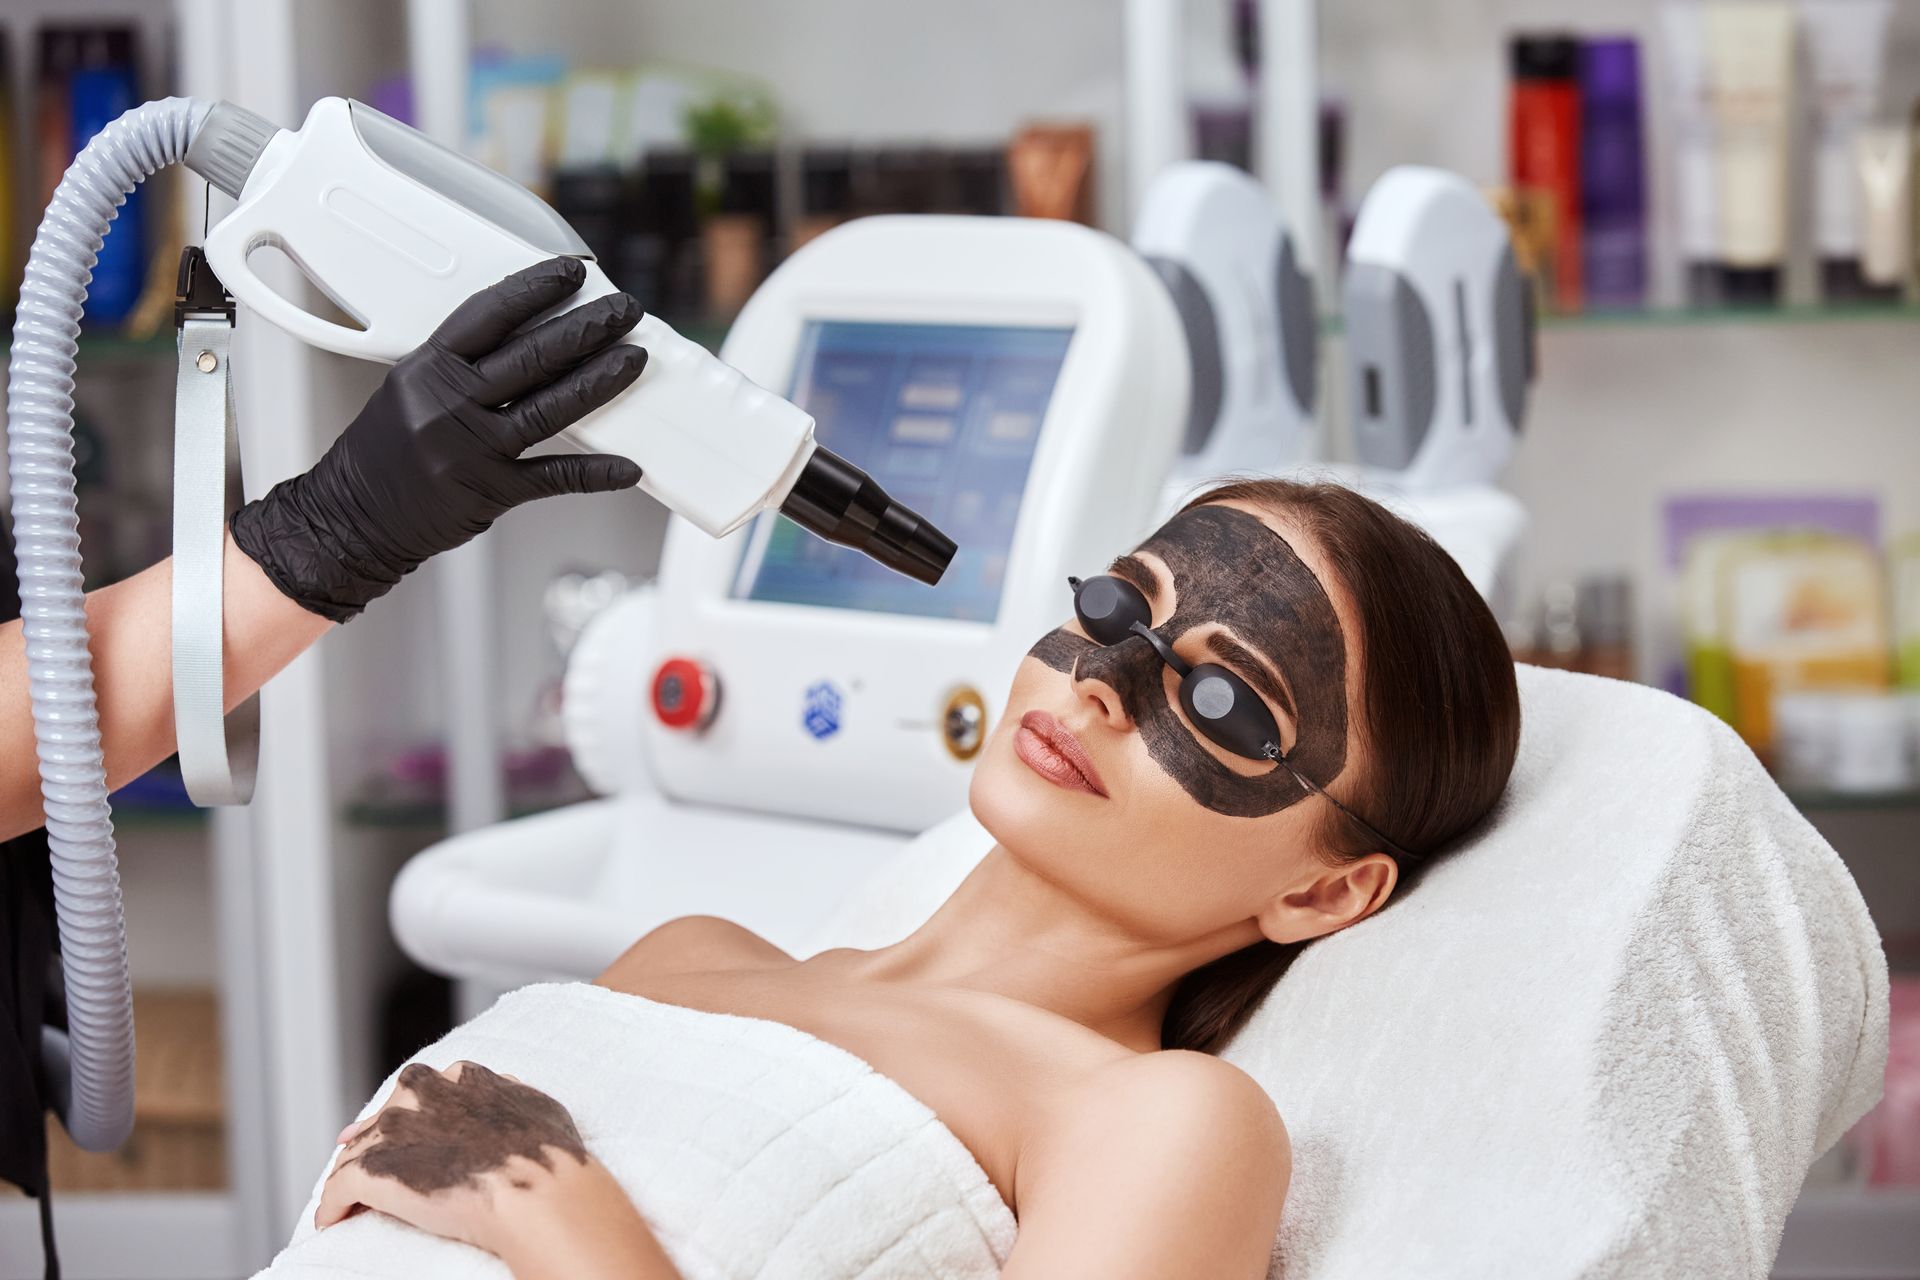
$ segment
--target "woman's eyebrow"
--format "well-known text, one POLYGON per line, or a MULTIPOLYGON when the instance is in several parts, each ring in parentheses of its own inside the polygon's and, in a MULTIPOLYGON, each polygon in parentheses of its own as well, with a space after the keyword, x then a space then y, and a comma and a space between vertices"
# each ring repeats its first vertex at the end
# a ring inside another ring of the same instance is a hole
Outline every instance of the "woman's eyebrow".
POLYGON ((1272 669, 1249 649, 1227 634, 1217 631, 1207 637, 1207 643, 1229 663, 1242 670, 1256 687, 1279 705, 1288 717, 1297 725, 1299 720, 1295 703, 1283 679, 1276 678, 1272 669))
POLYGON ((1115 559, 1108 568, 1108 573, 1132 582, 1146 592, 1150 598, 1157 598, 1162 592, 1161 579, 1151 566, 1134 554, 1125 554, 1115 559))

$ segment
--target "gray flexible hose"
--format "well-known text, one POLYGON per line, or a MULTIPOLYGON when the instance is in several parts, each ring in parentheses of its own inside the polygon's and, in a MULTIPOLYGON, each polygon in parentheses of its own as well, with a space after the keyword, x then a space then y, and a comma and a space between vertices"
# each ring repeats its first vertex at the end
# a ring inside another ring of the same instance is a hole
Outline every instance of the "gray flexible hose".
POLYGON ((97 255, 117 209, 138 182, 181 159, 213 104, 199 100, 168 97, 129 110, 94 137, 67 170, 40 224, 27 266, 14 328, 8 379, 8 451, 14 530, 39 768, 48 830, 66 989, 71 1092, 64 1120, 73 1140, 88 1150, 109 1150, 123 1143, 132 1126, 134 1070, 131 994, 116 859, 88 647, 76 513, 71 397, 82 308, 97 255))

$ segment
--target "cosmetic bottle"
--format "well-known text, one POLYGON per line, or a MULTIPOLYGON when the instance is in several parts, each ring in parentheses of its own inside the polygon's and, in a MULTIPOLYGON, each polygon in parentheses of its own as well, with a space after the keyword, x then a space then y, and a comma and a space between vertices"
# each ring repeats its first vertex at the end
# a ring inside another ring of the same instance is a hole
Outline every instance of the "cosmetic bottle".
POLYGON ((1577 80, 1579 44, 1565 35, 1517 35, 1509 42, 1511 66, 1509 153, 1510 176, 1514 187, 1544 191, 1552 199, 1556 254, 1550 281, 1554 308, 1564 312, 1578 311, 1582 304, 1582 278, 1580 160, 1580 100, 1577 80))
POLYGON ((1873 115, 1881 82, 1890 0, 1801 0, 1798 9, 1806 46, 1812 125, 1812 235, 1825 299, 1844 302, 1887 297, 1889 291, 1862 278, 1862 234, 1868 220, 1860 207, 1861 181, 1856 150, 1857 136, 1873 115))
POLYGON ((1195 158, 1221 161, 1245 169, 1251 166, 1253 100, 1252 77, 1247 56, 1257 44, 1242 25, 1252 20, 1251 11, 1236 3, 1210 0, 1187 5, 1187 20, 1185 33, 1186 77, 1195 158))
POLYGON ((16 209, 19 204, 14 150, 16 110, 15 87, 9 35, 0 29, 0 312, 12 311, 24 267, 16 234, 16 209))
POLYGON ((1576 669, 1589 674, 1623 680, 1635 678, 1632 638, 1632 581, 1623 573, 1588 575, 1578 585, 1576 610, 1580 647, 1576 669))
POLYGON ((87 27, 45 27, 38 32, 33 104, 31 164, 35 175, 29 192, 36 208, 48 206, 68 164, 78 149, 73 136, 70 79, 80 59, 82 45, 91 30, 87 27))
POLYGON ((1646 215, 1639 52, 1637 42, 1629 37, 1584 41, 1580 61, 1580 166, 1582 282, 1587 305, 1605 308, 1632 308, 1644 305, 1646 284, 1646 215))
POLYGON ((1911 226, 1912 156, 1908 133, 1904 127, 1872 125, 1858 131, 1853 139, 1860 246, 1859 274, 1868 298, 1896 302, 1905 292, 1911 265, 1910 230, 1911 226))
MULTIPOLYGON (((135 74, 132 30, 111 28, 92 31, 83 40, 79 60, 68 80, 71 146, 76 154, 93 136, 140 101, 135 74)), ((125 322, 139 299, 145 281, 147 257, 143 192, 137 188, 127 196, 117 213, 114 231, 98 250, 85 303, 85 317, 89 323, 117 326, 125 322)))
POLYGON ((1778 301, 1787 246, 1788 206, 1787 159, 1794 80, 1794 12, 1785 0, 1710 0, 1703 9, 1708 75, 1716 124, 1719 238, 1724 261, 1723 288, 1727 302, 1770 306, 1778 301))
POLYGON ((1582 660, 1583 638, 1580 625, 1578 588, 1573 582, 1559 581, 1548 585, 1542 592, 1538 631, 1532 660, 1538 665, 1577 671, 1582 660))
POLYGON ((1723 267, 1720 250, 1717 181, 1717 127, 1706 63, 1705 32, 1700 5, 1692 0, 1668 0, 1660 9, 1662 44, 1666 59, 1671 96, 1666 112, 1672 133, 1674 204, 1677 218, 1674 234, 1681 265, 1683 297, 1689 306, 1710 306, 1719 302, 1723 267))
MULTIPOLYGON (((1909 296, 1920 298, 1920 199, 1910 198, 1909 207, 1909 296)), ((1909 116, 1908 131, 1910 181, 1916 175, 1920 175, 1920 100, 1917 100, 1909 116)))

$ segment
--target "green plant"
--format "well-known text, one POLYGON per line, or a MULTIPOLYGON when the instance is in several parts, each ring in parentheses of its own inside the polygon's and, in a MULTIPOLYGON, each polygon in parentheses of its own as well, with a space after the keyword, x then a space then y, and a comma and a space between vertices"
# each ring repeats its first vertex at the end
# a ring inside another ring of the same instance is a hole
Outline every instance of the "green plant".
POLYGON ((775 122, 774 106, 765 94, 750 88, 730 88, 719 91, 705 100, 689 104, 683 111, 682 119, 688 143, 696 155, 696 203, 703 219, 718 211, 725 184, 724 159, 733 152, 772 141, 775 122))

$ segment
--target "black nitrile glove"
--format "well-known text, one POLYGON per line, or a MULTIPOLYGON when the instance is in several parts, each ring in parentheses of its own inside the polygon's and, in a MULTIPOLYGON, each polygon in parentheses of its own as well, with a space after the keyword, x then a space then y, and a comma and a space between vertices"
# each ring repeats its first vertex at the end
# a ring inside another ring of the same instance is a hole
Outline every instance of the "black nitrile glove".
POLYGON ((512 506, 556 494, 615 491, 636 485, 642 472, 633 460, 616 455, 574 454, 519 460, 519 454, 608 402, 637 380, 647 360, 643 348, 617 343, 644 315, 638 301, 623 292, 601 297, 514 337, 515 330, 576 292, 586 275, 579 260, 558 257, 520 271, 464 301, 423 345, 398 362, 359 414, 309 472, 284 482, 231 517, 233 538, 283 593, 314 614, 345 623, 427 558, 471 540, 512 506))

